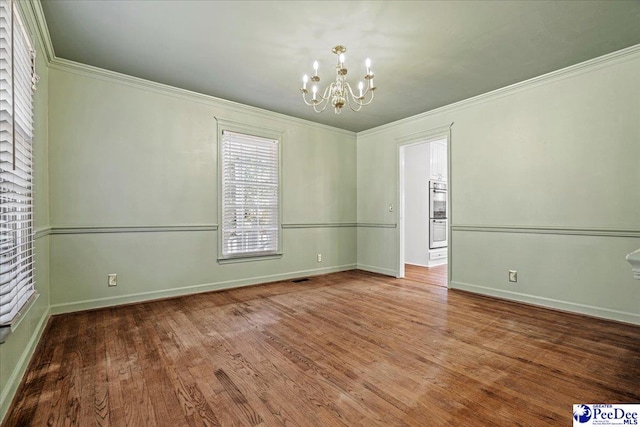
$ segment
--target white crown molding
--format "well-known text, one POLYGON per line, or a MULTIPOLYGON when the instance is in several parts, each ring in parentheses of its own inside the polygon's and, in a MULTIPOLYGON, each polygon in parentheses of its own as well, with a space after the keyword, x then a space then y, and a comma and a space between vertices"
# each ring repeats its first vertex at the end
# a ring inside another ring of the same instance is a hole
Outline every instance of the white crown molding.
POLYGON ((356 138, 356 133, 351 131, 341 129, 282 114, 235 102, 167 85, 88 65, 65 59, 54 57, 48 65, 51 69, 73 73, 84 76, 127 86, 146 91, 219 108, 223 108, 235 112, 269 120, 276 120, 282 123, 314 128, 356 138))
POLYGON ((37 36, 39 44, 43 47, 46 61, 48 65, 55 56, 54 50, 40 1, 41 0, 29 0, 27 1, 21 1, 17 2, 31 34, 37 36))
POLYGON ((50 68, 77 73, 86 76, 119 83, 133 87, 217 107, 227 108, 233 111, 287 123, 310 127, 354 137, 367 136, 395 128, 407 123, 434 115, 453 111, 506 96, 538 86, 631 59, 640 53, 640 44, 623 49, 558 70, 435 109, 357 133, 263 109, 147 80, 56 57, 42 8, 40 0, 30 0, 20 3, 23 9, 28 9, 29 23, 45 50, 46 59, 50 68))
POLYGON ((44 49, 47 63, 50 68, 74 73, 89 77, 122 84, 128 86, 203 104, 227 109, 236 112, 291 124, 319 129, 355 138, 356 133, 351 131, 341 129, 282 114, 235 102, 143 79, 56 57, 48 28, 40 0, 28 0, 19 3, 27 19, 31 32, 37 35, 40 42, 44 49))
POLYGON ((636 58, 640 55, 640 43, 617 51, 545 74, 520 82, 438 108, 377 127, 362 131, 357 133, 357 137, 369 136, 396 128, 411 122, 469 107, 535 88, 539 86, 575 76, 636 58))

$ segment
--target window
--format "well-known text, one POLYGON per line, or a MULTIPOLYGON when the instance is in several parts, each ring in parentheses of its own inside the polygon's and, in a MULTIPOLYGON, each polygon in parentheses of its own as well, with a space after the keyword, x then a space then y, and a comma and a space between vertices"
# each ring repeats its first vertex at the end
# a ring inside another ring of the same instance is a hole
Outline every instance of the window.
POLYGON ((280 134, 260 135, 238 132, 224 128, 220 132, 220 150, 221 238, 220 259, 227 259, 277 255, 280 248, 280 227, 279 154, 280 134))
POLYGON ((33 127, 32 98, 34 86, 38 79, 34 72, 35 64, 35 53, 15 5, 10 0, 0 0, 0 216, 0 326, 11 325, 18 317, 20 311, 35 293, 34 272, 33 188, 32 167, 32 147, 33 127))

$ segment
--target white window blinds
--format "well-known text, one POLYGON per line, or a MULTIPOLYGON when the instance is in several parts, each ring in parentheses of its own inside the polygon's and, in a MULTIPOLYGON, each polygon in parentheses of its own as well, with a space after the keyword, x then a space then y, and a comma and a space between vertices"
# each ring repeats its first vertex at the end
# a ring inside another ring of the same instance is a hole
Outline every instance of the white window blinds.
POLYGON ((32 153, 33 121, 32 104, 32 91, 37 79, 34 72, 34 52, 24 26, 14 5, 8 0, 0 0, 0 215, 0 325, 8 325, 15 319, 21 309, 35 292, 34 285, 34 255, 32 153))
POLYGON ((271 139, 223 130, 221 146, 222 210, 222 258, 228 258, 277 254, 279 246, 279 231, 280 225, 279 210, 279 141, 271 139))

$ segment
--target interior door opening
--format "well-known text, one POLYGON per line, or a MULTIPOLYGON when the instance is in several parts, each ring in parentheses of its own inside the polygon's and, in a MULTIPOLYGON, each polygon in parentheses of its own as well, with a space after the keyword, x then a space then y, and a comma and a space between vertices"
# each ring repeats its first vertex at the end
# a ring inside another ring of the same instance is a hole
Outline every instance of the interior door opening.
POLYGON ((449 139, 448 132, 407 141, 398 145, 399 155, 399 242, 398 277, 410 279, 437 286, 448 286, 449 236, 449 212, 448 157, 449 139))

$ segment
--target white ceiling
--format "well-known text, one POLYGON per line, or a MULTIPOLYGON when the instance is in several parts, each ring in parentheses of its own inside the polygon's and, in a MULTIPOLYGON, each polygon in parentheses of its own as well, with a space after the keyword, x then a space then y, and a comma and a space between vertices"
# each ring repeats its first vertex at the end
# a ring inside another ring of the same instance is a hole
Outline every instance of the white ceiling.
POLYGON ((640 1, 291 1, 41 0, 56 56, 63 58, 353 131, 360 131, 417 114, 640 43, 640 1), (320 75, 326 82, 333 78, 335 61, 331 48, 339 43, 347 47, 346 62, 352 82, 364 75, 364 59, 371 57, 378 87, 374 103, 357 113, 348 110, 337 116, 329 109, 319 115, 303 104, 299 90, 302 74, 311 74, 313 60, 320 61, 320 75))

